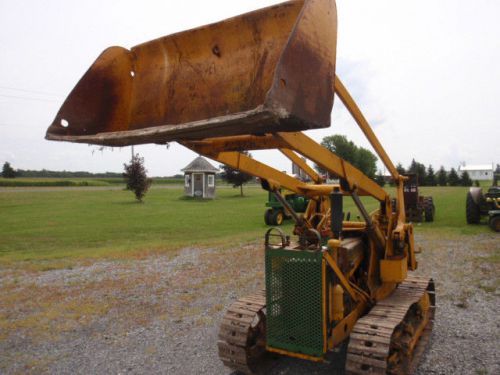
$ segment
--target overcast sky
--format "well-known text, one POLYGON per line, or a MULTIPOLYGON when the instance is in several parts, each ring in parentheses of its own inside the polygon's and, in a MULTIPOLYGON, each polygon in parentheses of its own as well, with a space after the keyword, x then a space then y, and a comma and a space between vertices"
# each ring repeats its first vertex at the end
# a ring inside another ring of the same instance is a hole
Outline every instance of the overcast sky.
MULTIPOLYGON (((364 1, 338 0, 338 33, 337 72, 360 106, 392 159, 406 166, 415 158, 426 165, 456 167, 462 162, 469 164, 500 163, 500 21, 500 1, 490 0, 364 1)), ((198 0, 152 1, 136 1, 0 0, 0 162, 9 161, 14 168, 29 169, 108 171, 121 172, 130 155, 130 148, 99 151, 96 146, 44 141, 45 132, 66 96, 103 49, 115 44, 129 48, 139 43, 280 2, 267 0, 239 1, 198 0)), ((137 146, 136 151, 146 158, 146 166, 151 175, 160 176, 177 173, 197 155, 179 145, 171 144, 170 148, 158 146, 137 146)), ((340 101, 336 99, 330 128, 307 132, 319 142, 325 135, 344 134, 358 144, 370 147, 340 101)), ((277 152, 260 152, 254 154, 256 158, 270 162, 280 169, 291 170, 290 163, 277 152)))

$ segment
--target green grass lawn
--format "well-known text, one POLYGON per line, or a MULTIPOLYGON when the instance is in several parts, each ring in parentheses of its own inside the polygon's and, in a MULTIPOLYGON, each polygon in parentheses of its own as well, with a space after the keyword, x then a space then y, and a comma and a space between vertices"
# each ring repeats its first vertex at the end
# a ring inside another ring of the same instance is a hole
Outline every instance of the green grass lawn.
MULTIPOLYGON (((121 257, 154 252, 158 252, 192 246, 198 247, 219 245, 230 246, 262 238, 267 228, 263 219, 267 194, 257 186, 245 187, 245 197, 240 198, 238 189, 219 188, 215 200, 200 201, 183 198, 182 188, 150 189, 143 204, 136 203, 131 192, 119 190, 84 191, 80 190, 48 191, 0 192, 0 265, 20 261, 51 261, 88 258, 121 257)), ((467 188, 422 188, 423 195, 433 195, 436 206, 436 222, 416 225, 416 231, 440 231, 444 234, 471 234, 489 231, 486 225, 468 226, 465 221, 465 199, 467 188)), ((356 215, 351 199, 346 198, 345 211, 352 211, 354 219, 356 215)), ((369 211, 378 207, 377 202, 371 199, 365 199, 369 211)), ((291 233, 292 225, 290 221, 284 226, 285 231, 291 233)))
POLYGON ((468 187, 421 187, 420 191, 422 195, 429 195, 433 197, 436 208, 436 215, 433 223, 425 223, 421 225, 416 225, 417 231, 421 229, 427 231, 434 231, 438 230, 445 234, 476 234, 490 231, 485 218, 481 225, 469 225, 466 223, 465 210, 466 195, 469 189, 468 187))
POLYGON ((147 195, 144 204, 136 203, 131 192, 118 190, 110 191, 68 191, 0 193, 0 261, 30 260, 72 257, 88 257, 113 256, 119 253, 160 251, 186 246, 199 246, 230 241, 249 240, 265 230, 262 218, 266 194, 258 188, 248 188, 246 198, 237 197, 239 190, 219 189, 217 199, 210 201, 199 201, 182 198, 183 193, 180 189, 151 189, 147 195))

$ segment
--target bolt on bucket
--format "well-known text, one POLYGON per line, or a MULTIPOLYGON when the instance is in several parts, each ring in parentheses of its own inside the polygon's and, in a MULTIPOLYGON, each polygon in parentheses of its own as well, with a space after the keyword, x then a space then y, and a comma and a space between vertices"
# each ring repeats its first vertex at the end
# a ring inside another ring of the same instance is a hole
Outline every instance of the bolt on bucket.
POLYGON ((293 131, 329 127, 334 94, 337 22, 335 0, 307 0, 287 2, 238 16, 216 23, 166 36, 131 48, 110 47, 101 54, 68 96, 46 134, 46 139, 116 146, 201 139, 209 137, 293 131))

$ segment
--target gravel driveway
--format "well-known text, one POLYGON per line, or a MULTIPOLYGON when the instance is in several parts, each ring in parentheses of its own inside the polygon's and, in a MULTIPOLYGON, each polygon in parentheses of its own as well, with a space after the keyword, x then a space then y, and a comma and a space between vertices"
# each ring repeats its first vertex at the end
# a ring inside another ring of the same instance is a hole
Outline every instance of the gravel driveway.
MULTIPOLYGON (((32 272, 4 269, 0 271, 0 373, 107 374, 231 374, 218 360, 216 349, 218 324, 226 306, 238 297, 263 288, 263 247, 257 243, 222 249, 184 249, 174 253, 120 261, 102 261, 69 269, 32 272)), ((431 275, 436 281, 438 306, 435 329, 431 343, 417 374, 500 374, 498 350, 500 346, 498 235, 492 233, 473 236, 456 236, 448 238, 431 234, 417 235, 417 243, 423 248, 419 258, 419 274, 431 275)), ((283 358, 276 361, 270 374, 333 374, 335 365, 319 365, 283 358)))

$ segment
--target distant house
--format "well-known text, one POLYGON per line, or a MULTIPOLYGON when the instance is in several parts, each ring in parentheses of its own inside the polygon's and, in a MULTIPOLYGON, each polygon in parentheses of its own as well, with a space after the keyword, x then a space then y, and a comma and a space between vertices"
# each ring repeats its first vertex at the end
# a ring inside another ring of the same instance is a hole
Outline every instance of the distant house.
POLYGON ((183 168, 185 184, 184 183, 185 195, 200 198, 207 198, 211 199, 215 197, 215 173, 219 171, 219 170, 210 164, 205 158, 199 156, 190 163, 190 164, 183 168))
POLYGON ((467 165, 459 167, 459 172, 462 173, 466 170, 472 180, 493 180, 494 168, 494 164, 485 164, 483 165, 467 165))

